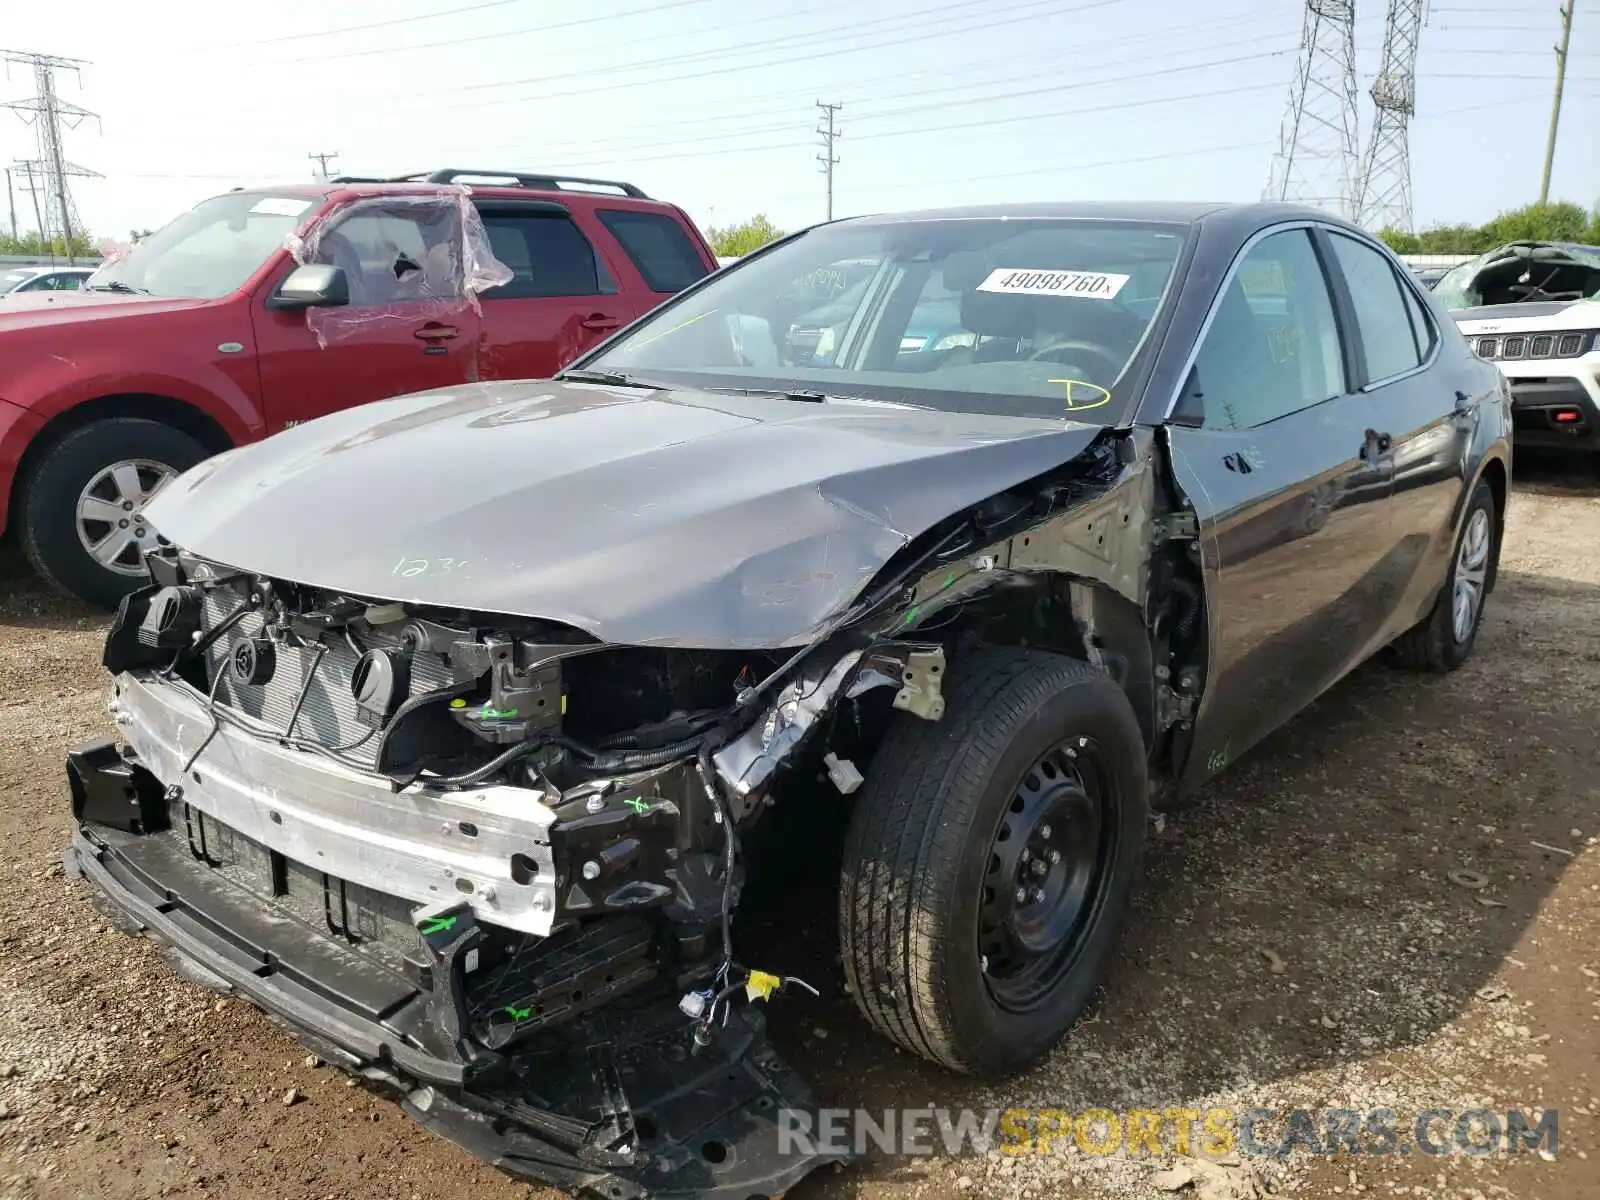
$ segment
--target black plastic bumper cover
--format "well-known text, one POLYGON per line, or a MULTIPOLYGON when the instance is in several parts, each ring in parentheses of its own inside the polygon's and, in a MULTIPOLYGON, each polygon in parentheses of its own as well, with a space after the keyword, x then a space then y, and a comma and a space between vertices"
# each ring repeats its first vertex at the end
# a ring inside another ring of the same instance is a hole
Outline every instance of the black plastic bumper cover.
POLYGON ((429 1052, 384 1023, 383 984, 359 978, 360 957, 310 926, 290 921, 165 838, 148 836, 91 821, 81 824, 63 856, 68 873, 94 884, 102 906, 121 929, 146 934, 165 947, 180 972, 214 990, 247 998, 322 1058, 389 1090, 426 1127, 512 1174, 603 1200, 685 1197, 732 1200, 779 1196, 826 1160, 783 1148, 778 1135, 780 1112, 814 1107, 810 1089, 767 1043, 762 1016, 751 1007, 736 1008, 713 1044, 691 1055, 688 1023, 671 1000, 601 1009, 560 1030, 561 1039, 515 1052, 490 1074, 429 1052))

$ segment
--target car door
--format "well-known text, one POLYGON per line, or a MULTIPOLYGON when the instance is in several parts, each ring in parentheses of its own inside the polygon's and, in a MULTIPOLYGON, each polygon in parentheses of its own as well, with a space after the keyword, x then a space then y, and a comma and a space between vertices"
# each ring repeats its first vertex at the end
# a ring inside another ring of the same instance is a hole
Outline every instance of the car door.
POLYGON ((459 221, 453 206, 406 204, 368 200, 355 203, 344 216, 335 216, 317 238, 313 260, 344 268, 351 289, 348 306, 297 311, 271 309, 267 300, 296 264, 288 261, 256 299, 253 313, 263 400, 269 433, 350 406, 477 379, 479 317, 462 293, 462 273, 458 267, 459 221))
POLYGON ((1392 638, 1417 623, 1432 604, 1444 576, 1454 541, 1454 520, 1464 484, 1477 416, 1477 398, 1460 389, 1473 387, 1470 381, 1447 379, 1447 368, 1438 363, 1441 332, 1413 285, 1382 249, 1345 231, 1329 230, 1327 236, 1351 303, 1361 351, 1357 358, 1360 386, 1374 406, 1374 422, 1392 473, 1391 546, 1396 592, 1385 631, 1392 638))
POLYGON ((483 379, 545 379, 633 318, 633 299, 625 295, 614 271, 566 207, 556 203, 482 201, 479 210, 494 256, 514 272, 510 282, 482 293, 482 335, 480 365, 483 379))
POLYGON ((1208 669, 1182 782, 1191 786, 1216 772, 1317 697, 1375 645, 1384 625, 1382 569, 1389 540, 1389 476, 1376 444, 1371 399, 1351 389, 1349 347, 1325 265, 1326 251, 1309 225, 1292 225, 1258 235, 1235 261, 1209 317, 1167 434, 1174 480, 1195 509, 1209 605, 1208 669))
POLYGON ((620 248, 644 285, 634 296, 633 316, 640 316, 710 273, 714 268, 691 239, 683 224, 667 213, 597 207, 594 216, 620 248))

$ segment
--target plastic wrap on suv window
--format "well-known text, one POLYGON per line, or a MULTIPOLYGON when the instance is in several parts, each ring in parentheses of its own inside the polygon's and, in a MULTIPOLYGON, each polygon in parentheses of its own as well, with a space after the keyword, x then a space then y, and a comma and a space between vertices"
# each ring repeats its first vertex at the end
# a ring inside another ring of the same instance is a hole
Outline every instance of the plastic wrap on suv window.
POLYGON ((339 207, 286 238, 285 244, 296 264, 321 263, 343 267, 350 281, 350 305, 307 310, 307 323, 322 347, 384 322, 430 320, 443 322, 479 310, 481 293, 511 281, 514 272, 495 257, 468 187, 444 185, 432 192, 364 198, 339 207), (420 234, 421 246, 384 245, 382 261, 364 254, 349 236, 340 233, 352 221, 393 221, 397 231, 411 225, 420 234))

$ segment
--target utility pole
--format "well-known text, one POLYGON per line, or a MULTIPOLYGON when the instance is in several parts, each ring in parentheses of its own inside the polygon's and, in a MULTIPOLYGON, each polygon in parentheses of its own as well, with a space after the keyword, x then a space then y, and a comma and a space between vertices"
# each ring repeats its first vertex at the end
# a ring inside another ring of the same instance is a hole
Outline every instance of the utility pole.
POLYGON ((339 152, 317 152, 308 154, 308 158, 318 163, 317 178, 324 181, 330 178, 329 168, 328 164, 330 159, 336 159, 339 152))
POLYGON ((816 106, 823 114, 824 123, 815 130, 822 139, 823 153, 817 157, 826 179, 827 217, 830 222, 833 218, 834 178, 834 168, 840 161, 835 151, 836 139, 841 136, 836 126, 835 116, 842 108, 842 103, 827 103, 819 101, 816 106))
POLYGON ((9 214, 9 235, 14 241, 19 237, 18 232, 12 174, 10 168, 6 168, 5 172, 9 214))
MULTIPOLYGON (((36 169, 42 179, 45 195, 44 211, 39 215, 42 248, 49 247, 56 236, 62 238, 68 263, 75 264, 76 214, 68 184, 69 177, 98 177, 98 173, 71 163, 64 156, 63 129, 75 128, 82 120, 97 115, 60 99, 55 90, 56 70, 78 71, 83 61, 29 52, 0 50, 0 62, 27 66, 33 71, 36 95, 28 99, 0 104, 0 108, 10 108, 36 129, 37 158, 17 165, 26 167, 31 189, 36 169)), ((39 214, 38 193, 34 191, 35 207, 39 214)))
POLYGON ((1546 150, 1538 202, 1542 205, 1548 202, 1548 198, 1563 94, 1565 73, 1567 64, 1575 0, 1567 0, 1561 12, 1563 27, 1561 43, 1556 49, 1557 67, 1553 104, 1548 133, 1546 150))

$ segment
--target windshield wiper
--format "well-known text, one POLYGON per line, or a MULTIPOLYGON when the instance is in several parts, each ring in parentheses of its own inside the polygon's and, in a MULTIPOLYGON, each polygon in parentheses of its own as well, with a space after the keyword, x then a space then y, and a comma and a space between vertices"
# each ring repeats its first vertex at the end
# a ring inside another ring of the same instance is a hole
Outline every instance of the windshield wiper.
POLYGON ((576 369, 558 373, 553 377, 556 381, 569 382, 580 382, 642 388, 655 389, 657 385, 638 380, 624 373, 599 370, 576 369))
POLYGON ((799 402, 824 403, 829 399, 828 394, 819 391, 803 389, 752 389, 721 387, 701 389, 715 393, 778 398, 799 402))
POLYGON ((148 289, 135 287, 120 281, 104 281, 99 283, 85 284, 83 290, 109 292, 123 294, 138 294, 147 295, 151 294, 148 289))

